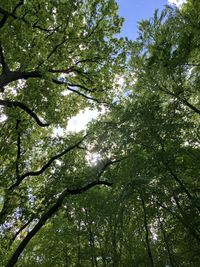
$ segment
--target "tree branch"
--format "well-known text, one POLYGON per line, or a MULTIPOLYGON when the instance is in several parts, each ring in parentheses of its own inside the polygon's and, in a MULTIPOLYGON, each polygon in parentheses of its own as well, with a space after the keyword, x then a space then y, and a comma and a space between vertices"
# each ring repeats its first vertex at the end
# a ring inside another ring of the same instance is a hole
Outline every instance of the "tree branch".
POLYGON ((17 71, 9 71, 8 73, 0 75, 0 88, 3 93, 4 91, 4 86, 5 86, 14 81, 16 81, 20 79, 25 79, 25 80, 29 78, 40 78, 43 76, 37 71, 29 71, 25 72, 17 71))
POLYGON ((149 231, 148 226, 147 215, 146 208, 144 200, 142 193, 140 193, 140 196, 142 204, 143 212, 144 216, 143 220, 144 218, 144 221, 145 235, 146 233, 145 237, 147 249, 147 252, 148 254, 151 267, 154 267, 154 262, 152 253, 149 239, 149 231))
POLYGON ((163 87, 165 86, 161 86, 157 84, 158 87, 160 91, 164 92, 165 94, 170 95, 176 99, 181 103, 189 108, 199 115, 200 115, 200 110, 196 107, 194 106, 190 103, 184 98, 181 97, 177 94, 176 94, 165 88, 163 87))
POLYGON ((42 166, 42 168, 37 171, 31 171, 24 174, 20 176, 17 180, 9 189, 9 190, 13 190, 16 187, 20 185, 23 180, 27 177, 32 176, 36 176, 40 175, 46 171, 51 165, 54 161, 60 158, 64 155, 71 151, 72 150, 76 148, 79 148, 79 146, 83 141, 86 137, 87 135, 84 136, 84 137, 75 144, 67 148, 62 152, 54 156, 50 159, 49 159, 47 163, 42 166))
MULTIPOLYGON (((4 92, 4 86, 5 86, 11 82, 21 79, 38 78, 42 78, 42 76, 39 71, 35 71, 25 72, 16 71, 12 72, 10 71, 7 76, 4 74, 0 76, 0 88, 1 92, 4 92)), ((82 85, 78 84, 69 84, 66 82, 61 81, 54 79, 52 79, 52 82, 59 85, 66 85, 68 90, 77 94, 89 100, 95 101, 96 102, 100 104, 107 104, 106 102, 102 102, 99 100, 90 96, 86 95, 85 94, 70 87, 71 86, 75 86, 83 89, 92 92, 92 90, 82 85)), ((16 105, 16 103, 14 104, 13 102, 13 105, 16 105)), ((22 106, 21 108, 23 109, 22 106)), ((41 126, 40 123, 39 125, 41 126)), ((26 112, 28 112, 27 110, 26 112)), ((46 124, 45 126, 47 126, 46 124)))
MULTIPOLYGON (((4 14, 3 18, 0 20, 0 29, 3 27, 7 20, 8 17, 9 16, 4 14)), ((0 13, 2 13, 1 11, 0 13)))
POLYGON ((102 59, 103 58, 95 57, 93 58, 88 58, 76 61, 73 66, 70 67, 66 69, 57 69, 59 70, 53 69, 49 69, 48 71, 52 73, 67 73, 65 74, 72 72, 72 71, 76 71, 78 70, 74 68, 78 67, 76 66, 82 63, 98 63, 100 59, 101 61, 102 59))
POLYGON ((68 83, 68 86, 71 87, 77 87, 89 92, 91 92, 91 93, 95 91, 95 89, 90 89, 80 84, 72 83, 68 83))
POLYGON ((179 100, 189 108, 195 112, 196 113, 200 115, 200 110, 194 106, 185 99, 181 99, 179 100))
POLYGON ((17 119, 16 125, 17 139, 17 150, 16 165, 16 175, 17 181, 20 177, 19 168, 19 162, 21 155, 21 149, 20 140, 21 142, 20 138, 20 134, 19 129, 20 120, 17 119))
POLYGON ((13 267, 16 263, 19 257, 26 247, 29 242, 37 233, 43 226, 46 222, 49 219, 60 209, 64 200, 67 196, 81 194, 98 185, 112 186, 112 183, 108 181, 102 180, 100 180, 100 178, 106 169, 111 165, 120 161, 124 159, 125 158, 120 158, 122 159, 115 160, 111 160, 109 161, 104 165, 94 181, 87 184, 81 187, 73 189, 65 189, 60 195, 53 206, 47 211, 42 215, 38 222, 33 228, 20 243, 9 260, 5 267, 13 267))
POLYGON ((86 185, 81 188, 73 189, 67 189, 67 193, 70 195, 77 195, 82 193, 88 190, 97 185, 102 185, 111 186, 112 184, 111 182, 107 181, 96 180, 86 185))
POLYGON ((0 105, 5 106, 12 108, 14 107, 18 107, 23 110, 27 113, 36 121, 38 125, 42 127, 45 127, 50 126, 48 125, 50 124, 46 123, 41 122, 41 121, 35 113, 28 107, 24 104, 18 101, 6 100, 4 100, 0 99, 0 105))
POLYGON ((9 12, 0 7, 0 13, 4 15, 0 22, 0 28, 2 28, 5 24, 9 16, 14 17, 12 18, 17 19, 17 16, 14 14, 19 7, 24 4, 24 1, 22 0, 20 0, 16 6, 14 8, 12 12, 9 12))
POLYGON ((53 82, 56 84, 62 85, 66 85, 67 86, 67 90, 68 90, 77 94, 89 100, 95 101, 96 102, 100 104, 102 104, 105 102, 102 102, 99 100, 90 96, 86 95, 85 94, 70 87, 68 83, 63 81, 55 80, 57 79, 52 79, 52 83, 53 82))
POLYGON ((200 237, 198 233, 196 231, 193 226, 192 226, 187 223, 186 222, 182 217, 177 214, 177 212, 173 212, 169 207, 167 207, 163 204, 153 198, 150 199, 160 207, 168 212, 181 223, 182 223, 183 226, 188 230, 198 243, 200 243, 200 237))
POLYGON ((107 181, 102 181, 96 180, 80 188, 74 189, 68 189, 64 190, 56 201, 56 203, 46 212, 42 215, 38 222, 33 228, 20 243, 15 251, 9 260, 5 267, 13 267, 16 263, 20 255, 23 251, 29 242, 37 233, 43 226, 46 222, 49 219, 60 209, 65 198, 66 197, 70 195, 75 195, 80 194, 98 185, 102 185, 111 186, 112 184, 107 181))
POLYGON ((128 157, 122 157, 122 158, 115 160, 110 160, 107 162, 105 164, 101 170, 100 171, 97 177, 98 179, 102 176, 105 171, 109 166, 119 162, 127 158, 128 157))
POLYGON ((15 20, 17 18, 12 12, 8 12, 8 11, 0 7, 0 13, 4 15, 5 17, 6 15, 8 19, 9 16, 12 16, 15 20))
POLYGON ((41 62, 40 63, 37 67, 38 68, 42 66, 43 63, 44 65, 45 61, 46 61, 55 53, 58 48, 64 44, 67 40, 67 38, 64 38, 60 43, 55 46, 49 54, 46 59, 41 62))
POLYGON ((180 186, 185 193, 192 202, 194 201, 194 198, 193 197, 185 186, 184 184, 174 171, 172 169, 169 165, 168 163, 163 163, 166 169, 171 175, 180 186))
POLYGON ((32 28, 35 28, 47 33, 53 33, 57 31, 61 26, 61 25, 58 26, 52 29, 48 29, 44 28, 39 25, 37 25, 38 21, 36 21, 32 26, 32 28))
MULTIPOLYGON (((158 220, 162 235, 163 235, 163 239, 165 243, 166 246, 165 246, 168 253, 168 257, 170 261, 171 267, 178 267, 177 264, 173 258, 172 255, 170 247, 166 233, 164 227, 163 222, 161 221, 159 213, 158 214, 158 220), (175 266, 174 264, 175 262, 175 266)), ((162 217, 163 221, 165 220, 162 217)))
POLYGON ((18 235, 31 223, 34 219, 33 215, 27 222, 23 225, 22 226, 14 235, 11 240, 11 243, 13 243, 18 235))
POLYGON ((18 8, 24 4, 24 0, 20 0, 16 6, 14 8, 12 13, 15 13, 18 8))
POLYGON ((5 60, 3 50, 1 43, 0 41, 0 64, 2 64, 2 74, 7 74, 9 72, 9 68, 5 60))
POLYGON ((104 102, 103 102, 97 99, 90 96, 86 95, 83 93, 72 88, 68 86, 67 89, 68 90, 77 94, 89 100, 94 101, 100 104, 106 103, 104 102))

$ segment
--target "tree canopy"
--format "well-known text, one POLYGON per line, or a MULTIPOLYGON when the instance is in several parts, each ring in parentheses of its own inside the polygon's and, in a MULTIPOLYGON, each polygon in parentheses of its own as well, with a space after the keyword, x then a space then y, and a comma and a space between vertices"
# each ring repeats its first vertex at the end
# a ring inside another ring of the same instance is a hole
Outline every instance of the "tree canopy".
POLYGON ((133 42, 117 37, 123 22, 118 13, 118 6, 114 0, 106 0, 8 1, 3 0, 0 5, 0 125, 0 223, 0 266, 42 266, 122 267, 126 266, 151 267, 169 266, 174 267, 200 266, 200 200, 199 183, 200 165, 199 132, 200 128, 199 81, 199 57, 200 1, 190 0, 180 8, 166 6, 162 12, 156 11, 151 19, 141 21, 138 26, 139 32, 137 40, 133 42), (105 107, 106 111, 84 131, 77 133, 67 131, 67 123, 74 116, 86 108, 92 109, 105 107), (121 86, 118 80, 121 76, 124 82, 121 86), (94 157, 95 161, 90 161, 89 157, 94 157))

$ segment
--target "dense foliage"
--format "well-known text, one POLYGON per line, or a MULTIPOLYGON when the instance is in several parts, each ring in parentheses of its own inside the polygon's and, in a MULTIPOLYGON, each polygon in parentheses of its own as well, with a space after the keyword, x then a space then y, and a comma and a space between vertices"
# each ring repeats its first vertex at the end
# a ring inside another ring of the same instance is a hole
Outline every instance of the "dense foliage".
POLYGON ((119 33, 122 21, 117 14, 118 9, 114 0, 60 1, 3 1, 0 5, 0 85, 1 91, 0 168, 0 242, 0 266, 62 266, 123 267, 127 266, 148 267, 168 266, 173 267, 197 267, 200 263, 200 200, 199 187, 200 162, 199 117, 200 113, 199 96, 200 66, 199 61, 200 1, 189 0, 180 10, 174 7, 166 7, 161 14, 157 10, 152 19, 139 22, 139 35, 135 43, 114 37, 119 33), (88 131, 75 134, 65 130, 69 119, 85 108, 101 108, 103 104, 108 111, 89 126, 88 131), (122 75, 124 82, 120 89, 117 80, 122 75), (88 161, 91 156, 97 159, 92 162, 88 161), (56 135, 59 131, 64 134, 56 135))

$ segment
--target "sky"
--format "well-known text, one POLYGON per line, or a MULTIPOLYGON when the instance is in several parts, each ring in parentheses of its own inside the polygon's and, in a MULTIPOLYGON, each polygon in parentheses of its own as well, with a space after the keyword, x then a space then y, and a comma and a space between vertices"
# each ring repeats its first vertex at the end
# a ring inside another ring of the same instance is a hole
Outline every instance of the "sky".
POLYGON ((137 25, 140 20, 144 19, 148 19, 153 16, 155 9, 159 9, 159 11, 163 10, 165 6, 165 5, 169 4, 171 5, 176 4, 174 5, 180 6, 186 0, 116 0, 119 6, 119 12, 120 16, 124 17, 125 21, 121 31, 120 36, 127 37, 132 40, 135 40, 137 36, 137 25))
MULTIPOLYGON (((135 40, 137 36, 137 23, 142 19, 148 19, 153 16, 155 9, 159 9, 161 11, 164 7, 164 6, 168 4, 172 5, 174 4, 180 7, 186 0, 116 0, 119 6, 119 12, 120 16, 124 17, 125 21, 121 31, 120 36, 125 37, 125 36, 132 40, 135 40)), ((97 118, 100 113, 96 110, 91 110, 87 109, 82 111, 78 114, 69 120, 68 125, 66 129, 67 131, 78 132, 86 128, 87 124, 93 119, 97 118)), ((63 133, 60 129, 54 133, 56 134, 63 133)))

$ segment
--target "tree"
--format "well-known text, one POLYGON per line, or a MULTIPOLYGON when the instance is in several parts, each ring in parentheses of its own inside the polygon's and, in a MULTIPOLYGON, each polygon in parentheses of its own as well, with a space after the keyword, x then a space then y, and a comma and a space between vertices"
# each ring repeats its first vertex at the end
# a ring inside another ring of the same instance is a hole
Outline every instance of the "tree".
POLYGON ((110 186, 112 184, 103 178, 104 172, 118 160, 109 158, 103 160, 101 165, 95 169, 88 165, 86 158, 88 135, 67 133, 61 137, 54 135, 55 129, 64 129, 69 119, 86 107, 94 108, 104 103, 109 104, 114 93, 113 86, 117 76, 122 72, 125 56, 124 48, 125 44, 124 40, 115 38, 120 29, 123 20, 117 14, 118 8, 114 0, 104 1, 91 0, 85 1, 78 0, 50 1, 25 1, 1 1, 0 12, 0 83, 1 97, 0 101, 1 111, 1 156, 1 178, 0 182, 1 192, 1 254, 2 264, 8 266, 15 265, 20 255, 30 241, 46 223, 61 208, 66 197, 83 193, 96 185, 110 186))
POLYGON ((100 141, 96 143, 96 149, 101 154, 112 155, 116 157, 118 153, 123 154, 127 157, 110 177, 115 181, 121 201, 125 202, 125 206, 130 217, 129 224, 125 224, 123 230, 126 234, 131 230, 134 235, 133 239, 128 235, 129 246, 133 254, 127 257, 129 265, 140 266, 198 266, 200 262, 199 253, 200 232, 199 215, 200 210, 199 201, 199 110, 199 37, 199 1, 189 1, 180 11, 176 8, 168 7, 160 14, 156 11, 152 19, 141 22, 139 26, 140 31, 138 39, 130 46, 131 54, 129 73, 129 84, 126 89, 129 93, 116 105, 115 110, 106 115, 104 119, 99 122, 96 131, 100 141), (133 247, 134 240, 137 245, 133 247))
MULTIPOLYGON (((175 267, 199 266, 200 260, 199 244, 200 240, 199 215, 200 210, 199 179, 199 62, 199 1, 190 0, 180 9, 167 6, 160 14, 157 10, 152 19, 139 22, 139 36, 135 42, 129 42, 129 62, 123 75, 125 82, 115 99, 115 81, 122 72, 125 43, 112 37, 109 33, 114 33, 114 20, 120 21, 116 14, 115 5, 112 1, 88 1, 70 3, 75 9, 71 19, 75 24, 68 23, 65 29, 72 39, 56 48, 51 56, 39 65, 40 77, 26 77, 24 82, 16 80, 5 86, 2 99, 4 107, 3 114, 7 116, 1 129, 2 169, 1 204, 2 225, 1 229, 3 266, 13 266, 20 254, 17 266, 68 266, 121 267, 125 266, 152 267, 166 266, 175 267), (61 137, 52 134, 56 127, 64 128, 68 119, 85 107, 100 107, 101 102, 112 103, 106 113, 90 125, 86 135, 68 133, 61 137), (65 58, 62 62, 63 52, 71 56, 70 70, 62 75, 65 58), (88 30, 87 41, 81 36, 75 35, 84 28, 88 30), (75 57, 77 51, 70 49, 78 44, 78 40, 82 43, 78 50, 80 59, 75 57), (97 161, 88 163, 88 155, 96 155, 97 161), (90 49, 94 60, 86 60, 91 53, 86 48, 90 49), (100 50, 95 46, 96 38, 99 43, 100 50), (41 91, 32 90, 37 84, 41 91), (43 85, 50 90, 42 90, 43 85), (66 111, 69 117, 63 117, 66 111), (88 27, 92 27, 91 35, 88 27), (108 2, 112 8, 108 9, 108 2)), ((44 25, 49 30, 46 20, 40 23, 33 20, 38 14, 28 12, 19 22, 18 18, 26 6, 37 6, 36 2, 10 7, 6 3, 0 24, 5 32, 10 22, 24 25, 23 19, 29 22, 35 39, 40 34, 45 40, 45 35, 49 36, 53 47, 61 32, 53 27, 53 33, 44 32, 44 25)), ((1 59, 2 75, 6 73, 7 65, 11 71, 11 57, 7 51, 13 51, 2 39, 1 59)), ((63 24, 66 18, 61 2, 56 2, 61 9, 63 24)), ((22 72, 35 73, 35 67, 26 67, 22 72)), ((48 13, 48 7, 44 3, 40 11, 48 13)), ((12 68, 12 75, 7 72, 9 79, 17 75, 12 68)), ((60 14, 53 9, 53 19, 60 14)), ((17 49, 24 51, 21 43, 17 49)), ((57 18, 54 27, 60 25, 57 18)), ((46 50, 36 56, 42 58, 40 57, 46 50)))

